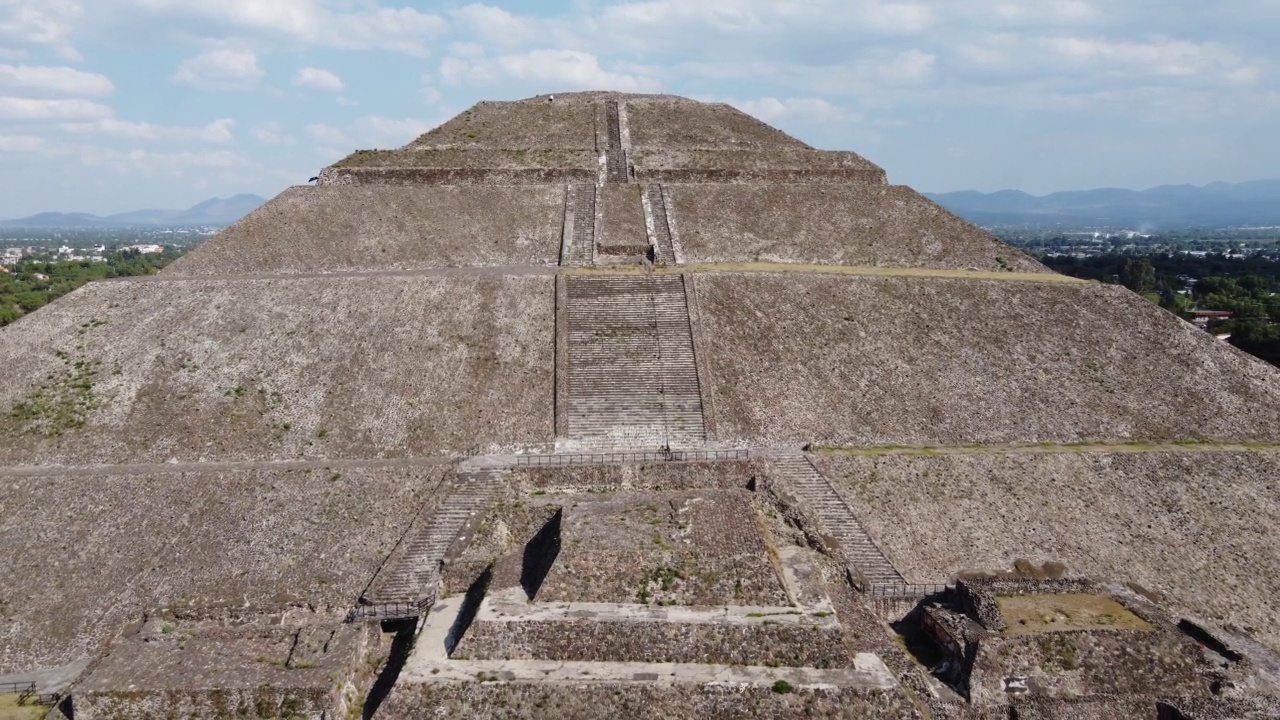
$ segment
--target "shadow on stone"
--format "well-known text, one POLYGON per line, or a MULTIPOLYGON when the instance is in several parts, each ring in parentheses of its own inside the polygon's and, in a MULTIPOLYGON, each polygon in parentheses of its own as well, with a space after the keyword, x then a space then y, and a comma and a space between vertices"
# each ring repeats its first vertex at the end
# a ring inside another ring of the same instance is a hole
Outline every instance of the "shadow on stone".
POLYGON ((450 629, 446 638, 446 653, 451 656, 454 651, 475 619, 486 594, 493 575, 493 566, 489 565, 468 588, 458 615, 450 629))
POLYGON ((74 704, 72 695, 68 694, 59 699, 46 717, 49 720, 75 720, 74 704))
POLYGON ((524 550, 520 583, 529 600, 533 601, 558 556, 561 546, 561 532, 563 509, 559 508, 540 530, 525 546, 524 550))
POLYGON ((394 631, 395 633, 387 660, 381 672, 371 688, 363 706, 362 719, 369 720, 373 717, 382 703, 390 693, 412 650, 417 627, 416 619, 382 623, 384 631, 394 631))

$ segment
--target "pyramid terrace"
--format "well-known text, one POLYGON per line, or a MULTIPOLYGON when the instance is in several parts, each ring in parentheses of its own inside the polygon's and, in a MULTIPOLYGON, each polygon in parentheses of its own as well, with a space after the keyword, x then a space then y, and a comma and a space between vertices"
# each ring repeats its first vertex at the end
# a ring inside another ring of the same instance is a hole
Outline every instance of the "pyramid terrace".
POLYGON ((358 151, 278 197, 155 276, 95 282, 0 330, 0 445, 0 689, 52 718, 845 718, 1247 719, 1280 717, 1280 373, 1123 289, 1064 278, 931 202, 856 153, 818 150, 729 106, 660 95, 577 93, 480 104, 397 150, 358 151))

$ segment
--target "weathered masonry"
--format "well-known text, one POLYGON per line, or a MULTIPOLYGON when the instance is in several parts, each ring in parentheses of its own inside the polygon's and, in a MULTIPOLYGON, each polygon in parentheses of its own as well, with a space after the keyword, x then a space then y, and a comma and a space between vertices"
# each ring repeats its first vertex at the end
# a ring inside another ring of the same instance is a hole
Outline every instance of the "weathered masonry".
POLYGON ((729 106, 670 96, 592 92, 480 103, 399 149, 359 151, 321 171, 316 185, 291 188, 156 276, 93 283, 0 330, 0 506, 0 542, 12 560, 0 569, 0 704, 43 698, 57 718, 535 718, 807 717, 919 719, 1280 718, 1279 574, 1280 374, 1121 288, 1066 279, 933 203, 854 152, 818 150, 729 106))

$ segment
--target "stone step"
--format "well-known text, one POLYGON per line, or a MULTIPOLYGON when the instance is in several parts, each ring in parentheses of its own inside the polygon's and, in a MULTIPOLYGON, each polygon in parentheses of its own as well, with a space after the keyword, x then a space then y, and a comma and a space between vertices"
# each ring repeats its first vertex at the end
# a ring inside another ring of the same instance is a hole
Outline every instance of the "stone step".
POLYGON ((654 263, 674 265, 676 262, 667 210, 661 186, 657 185, 648 185, 645 190, 651 211, 654 231, 654 263))
POLYGON ((405 538, 375 577, 362 602, 369 605, 396 605, 418 603, 430 598, 436 590, 440 565, 445 555, 464 531, 468 523, 476 521, 499 486, 502 478, 494 471, 482 471, 473 473, 459 473, 451 494, 429 516, 416 519, 405 538))
POLYGON ((571 197, 573 212, 573 228, 565 264, 569 266, 588 266, 594 264, 595 228, 595 216, 597 197, 597 187, 593 184, 583 184, 572 187, 571 197))
POLYGON ((573 440, 639 438, 689 445, 706 441, 702 403, 683 280, 678 276, 645 275, 575 276, 567 278, 568 312, 568 437, 573 440))
POLYGON ((867 582, 878 584, 905 584, 905 580, 865 531, 848 505, 826 478, 816 470, 805 456, 798 454, 776 454, 770 457, 770 463, 817 516, 817 520, 824 530, 840 544, 840 551, 848 563, 856 567, 867 582))
POLYGON ((617 101, 606 101, 607 148, 606 153, 606 181, 612 183, 624 183, 629 182, 629 162, 622 144, 621 133, 621 120, 620 111, 617 101))

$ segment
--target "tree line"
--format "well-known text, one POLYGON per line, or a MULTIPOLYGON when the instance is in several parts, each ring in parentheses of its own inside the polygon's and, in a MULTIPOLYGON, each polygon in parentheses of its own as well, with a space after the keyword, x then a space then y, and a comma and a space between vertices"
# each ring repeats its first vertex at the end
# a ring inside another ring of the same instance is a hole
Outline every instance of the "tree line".
POLYGON ((60 261, 53 259, 29 259, 11 266, 8 273, 0 273, 0 327, 9 324, 93 280, 153 274, 185 253, 186 249, 167 247, 164 252, 144 254, 134 250, 120 250, 104 254, 105 262, 92 260, 60 261))
POLYGON ((1220 253, 1193 255, 1182 253, 1157 252, 1148 254, 1109 253, 1085 257, 1049 256, 1041 258, 1042 262, 1056 271, 1076 277, 1123 285, 1187 319, 1193 317, 1193 310, 1230 311, 1234 316, 1229 320, 1211 323, 1209 330, 1215 333, 1229 333, 1232 344, 1274 365, 1280 366, 1280 260, 1258 255, 1235 257, 1220 253))

